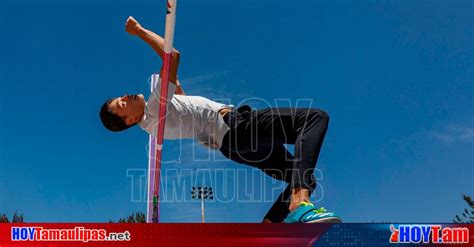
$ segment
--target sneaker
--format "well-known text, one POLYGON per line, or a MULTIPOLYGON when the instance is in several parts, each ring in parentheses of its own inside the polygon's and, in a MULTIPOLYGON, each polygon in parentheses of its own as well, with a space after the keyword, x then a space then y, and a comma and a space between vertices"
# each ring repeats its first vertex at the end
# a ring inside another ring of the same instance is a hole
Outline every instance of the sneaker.
POLYGON ((334 213, 326 211, 326 209, 322 207, 317 210, 312 203, 301 202, 298 208, 290 212, 284 221, 284 223, 342 223, 341 218, 334 213))

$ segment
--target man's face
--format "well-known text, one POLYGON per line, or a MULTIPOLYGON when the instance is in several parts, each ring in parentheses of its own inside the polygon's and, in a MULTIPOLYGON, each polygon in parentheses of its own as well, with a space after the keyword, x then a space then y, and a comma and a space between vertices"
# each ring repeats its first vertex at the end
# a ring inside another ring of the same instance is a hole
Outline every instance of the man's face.
POLYGON ((145 105, 145 100, 143 94, 139 94, 135 95, 126 95, 113 99, 109 104, 109 109, 115 114, 122 118, 128 126, 137 123, 141 121, 143 117, 145 105))

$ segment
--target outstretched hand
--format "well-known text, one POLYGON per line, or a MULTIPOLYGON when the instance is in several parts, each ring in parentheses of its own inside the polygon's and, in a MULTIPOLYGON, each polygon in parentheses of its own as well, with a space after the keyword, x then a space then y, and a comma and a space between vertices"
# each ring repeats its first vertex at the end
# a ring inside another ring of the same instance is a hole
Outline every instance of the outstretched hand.
POLYGON ((125 26, 126 31, 130 34, 135 36, 136 35, 137 35, 139 30, 141 27, 137 20, 136 20, 131 16, 130 15, 127 19, 125 26))

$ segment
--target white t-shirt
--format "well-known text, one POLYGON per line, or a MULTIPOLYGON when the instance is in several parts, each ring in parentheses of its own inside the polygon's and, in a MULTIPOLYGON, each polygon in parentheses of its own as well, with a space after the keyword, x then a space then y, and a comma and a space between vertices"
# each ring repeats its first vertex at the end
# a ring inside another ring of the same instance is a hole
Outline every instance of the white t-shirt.
MULTIPOLYGON (((219 103, 200 96, 196 96, 178 95, 174 94, 177 85, 170 82, 169 84, 167 100, 167 108, 166 112, 164 138, 167 139, 173 139, 196 138, 199 142, 207 147, 214 149, 218 149, 222 146, 222 141, 229 128, 218 111, 224 108, 232 108, 232 106, 219 103)), ((143 129, 151 135, 156 136, 158 123, 159 109, 159 102, 161 81, 161 77, 156 87, 150 96, 147 101, 143 118, 138 124, 143 129)))

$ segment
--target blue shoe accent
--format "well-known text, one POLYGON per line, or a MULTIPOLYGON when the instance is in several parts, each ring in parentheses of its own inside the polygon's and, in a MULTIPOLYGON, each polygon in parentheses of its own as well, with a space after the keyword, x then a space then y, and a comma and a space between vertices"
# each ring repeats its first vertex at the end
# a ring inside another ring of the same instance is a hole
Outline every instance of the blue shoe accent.
POLYGON ((294 210, 288 215, 284 221, 286 223, 340 223, 342 222, 339 216, 332 212, 328 212, 323 208, 316 209, 312 203, 301 202, 299 207, 294 210))

